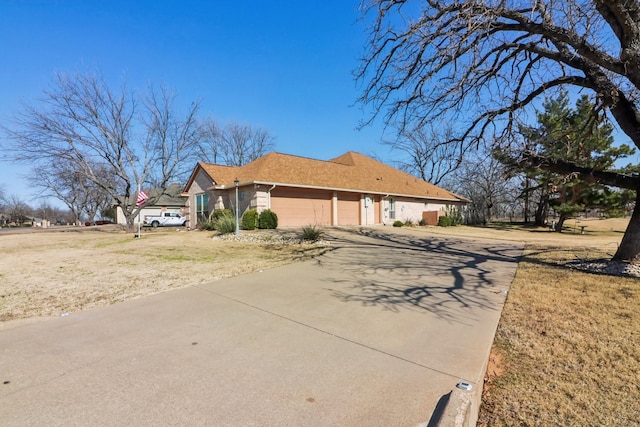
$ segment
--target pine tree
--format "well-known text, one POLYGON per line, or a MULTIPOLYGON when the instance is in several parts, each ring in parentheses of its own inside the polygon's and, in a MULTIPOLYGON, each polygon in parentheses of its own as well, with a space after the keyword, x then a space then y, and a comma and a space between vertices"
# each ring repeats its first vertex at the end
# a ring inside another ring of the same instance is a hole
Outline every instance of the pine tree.
MULTIPOLYGON (((594 114, 595 104, 584 94, 576 101, 575 108, 569 107, 569 95, 562 91, 557 98, 547 98, 543 104, 543 111, 537 115, 537 127, 521 127, 521 133, 527 142, 525 151, 552 162, 557 161, 569 162, 583 168, 595 170, 614 170, 617 161, 633 154, 635 149, 625 144, 614 147, 613 128, 602 115, 594 114)), ((598 209, 605 213, 611 214, 623 212, 631 194, 627 191, 618 191, 604 185, 588 175, 575 173, 567 174, 554 173, 544 169, 544 165, 531 165, 526 162, 515 162, 511 159, 511 166, 517 164, 521 171, 532 184, 524 190, 528 192, 527 197, 535 199, 537 206, 535 218, 536 225, 544 225, 550 207, 559 215, 556 230, 561 231, 565 220, 589 209, 598 209)), ((616 171, 631 172, 633 168, 629 166, 616 171)))

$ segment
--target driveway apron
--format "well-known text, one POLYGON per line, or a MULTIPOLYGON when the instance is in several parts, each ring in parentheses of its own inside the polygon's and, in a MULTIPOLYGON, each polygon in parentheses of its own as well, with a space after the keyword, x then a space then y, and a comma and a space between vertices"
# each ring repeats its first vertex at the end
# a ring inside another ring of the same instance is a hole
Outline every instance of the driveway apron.
POLYGON ((463 380, 479 390, 500 313, 523 247, 510 242, 467 240, 375 228, 332 230, 328 238, 333 249, 316 259, 86 311, 51 320, 5 329, 0 335, 0 424, 9 426, 44 425, 172 425, 409 426, 428 423, 439 400, 463 380))

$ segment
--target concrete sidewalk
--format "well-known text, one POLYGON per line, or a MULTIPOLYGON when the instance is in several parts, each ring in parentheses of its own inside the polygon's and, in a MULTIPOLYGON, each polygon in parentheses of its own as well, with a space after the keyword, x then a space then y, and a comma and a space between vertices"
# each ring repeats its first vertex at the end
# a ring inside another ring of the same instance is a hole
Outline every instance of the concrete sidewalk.
POLYGON ((290 425, 410 426, 437 421, 432 416, 437 403, 463 379, 479 391, 493 336, 522 248, 508 242, 479 242, 378 231, 332 231, 334 251, 314 260, 73 314, 62 318, 0 331, 0 419, 4 425, 290 425))

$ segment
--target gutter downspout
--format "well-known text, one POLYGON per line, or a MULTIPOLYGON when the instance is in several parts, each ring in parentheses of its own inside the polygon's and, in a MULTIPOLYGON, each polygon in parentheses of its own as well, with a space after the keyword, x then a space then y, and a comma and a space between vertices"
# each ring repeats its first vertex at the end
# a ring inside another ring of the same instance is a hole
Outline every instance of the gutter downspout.
POLYGON ((381 198, 380 210, 381 209, 380 215, 380 219, 383 225, 386 225, 385 220, 384 222, 385 217, 384 213, 385 211, 384 204, 385 203, 381 202, 390 197, 390 193, 386 195, 381 198))
POLYGON ((267 190, 268 197, 267 204, 267 209, 271 210, 271 191, 277 187, 277 185, 275 184, 273 184, 272 187, 267 190))

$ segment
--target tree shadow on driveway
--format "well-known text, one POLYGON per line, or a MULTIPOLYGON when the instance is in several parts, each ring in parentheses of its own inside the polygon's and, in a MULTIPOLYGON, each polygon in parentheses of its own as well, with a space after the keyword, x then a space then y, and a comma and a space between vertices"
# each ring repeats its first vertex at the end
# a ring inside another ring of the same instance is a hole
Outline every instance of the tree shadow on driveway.
POLYGON ((476 309, 493 310, 501 308, 503 298, 496 298, 496 294, 505 294, 513 278, 522 249, 522 245, 507 242, 467 240, 458 238, 428 236, 372 229, 335 229, 328 232, 327 239, 332 243, 334 250, 318 258, 317 262, 324 268, 342 273, 327 280, 334 282, 333 295, 344 302, 358 302, 366 306, 379 306, 387 310, 396 311, 406 309, 427 311, 445 320, 461 322, 476 309))

